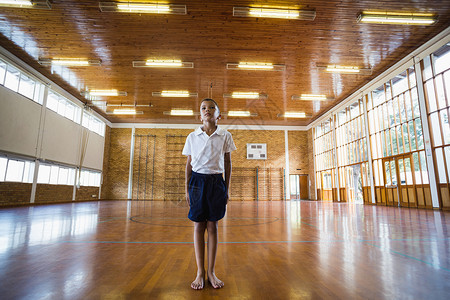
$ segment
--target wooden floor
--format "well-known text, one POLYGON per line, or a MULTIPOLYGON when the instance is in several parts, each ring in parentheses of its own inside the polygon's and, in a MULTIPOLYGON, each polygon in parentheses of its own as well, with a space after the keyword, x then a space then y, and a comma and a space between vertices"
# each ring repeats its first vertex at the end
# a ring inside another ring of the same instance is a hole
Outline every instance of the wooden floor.
POLYGON ((224 289, 214 290, 209 284, 203 291, 194 291, 189 287, 196 271, 192 240, 193 224, 186 218, 187 210, 185 202, 96 202, 0 209, 0 299, 236 299, 448 299, 450 292, 450 213, 426 210, 303 201, 278 202, 230 202, 226 218, 219 225, 220 237, 216 273, 225 283, 224 289))

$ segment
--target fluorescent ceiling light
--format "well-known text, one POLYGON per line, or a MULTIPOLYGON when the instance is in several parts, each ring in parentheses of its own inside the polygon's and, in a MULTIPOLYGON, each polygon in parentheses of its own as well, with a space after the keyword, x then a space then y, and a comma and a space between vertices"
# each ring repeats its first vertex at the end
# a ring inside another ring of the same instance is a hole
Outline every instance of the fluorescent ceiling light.
POLYGON ((193 68, 194 66, 193 62, 183 62, 180 60, 149 60, 145 61, 133 61, 133 67, 140 67, 159 68, 193 68))
POLYGON ((242 62, 238 63, 227 63, 227 69, 252 70, 274 71, 284 71, 285 69, 285 65, 276 64, 268 63, 262 63, 254 62, 256 63, 250 62, 242 62))
POLYGON ((305 118, 306 116, 305 112, 286 112, 280 117, 291 118, 305 118))
POLYGON ((135 115, 139 113, 135 110, 137 109, 114 109, 113 114, 118 115, 135 115))
POLYGON ((326 69, 327 72, 344 73, 359 73, 360 71, 359 67, 353 66, 344 66, 332 65, 328 65, 326 69))
POLYGON ((193 110, 187 110, 177 109, 173 109, 170 111, 170 115, 175 116, 192 116, 194 115, 193 110))
POLYGON ((90 60, 79 58, 70 58, 64 59, 60 58, 50 59, 43 59, 43 58, 38 60, 39 64, 44 65, 52 65, 73 66, 97 66, 101 64, 100 60, 90 60))
POLYGON ((155 97, 196 97, 199 95, 196 93, 190 93, 189 91, 185 91, 181 90, 182 91, 172 90, 165 90, 167 91, 156 92, 152 92, 152 96, 155 97))
POLYGON ((296 9, 276 8, 251 7, 233 7, 233 16, 240 17, 253 17, 274 18, 289 19, 310 20, 314 20, 316 15, 315 10, 300 10, 296 9))
POLYGON ((290 98, 293 100, 304 100, 309 101, 307 100, 314 101, 324 101, 328 100, 327 96, 326 95, 318 94, 301 94, 300 96, 296 95, 294 95, 290 98))
POLYGON ((34 1, 20 0, 0 0, 0 6, 3 7, 27 8, 50 9, 51 9, 51 3, 47 0, 34 1))
POLYGON ((272 63, 253 63, 243 62, 238 64, 238 68, 243 69, 256 69, 267 70, 271 70, 274 68, 272 63))
POLYGON ((227 114, 227 116, 234 117, 247 117, 251 116, 251 113, 248 111, 228 111, 227 114))
POLYGON ((126 92, 114 90, 91 90, 88 92, 89 96, 126 96, 127 94, 126 92))
POLYGON ((233 92, 231 95, 232 98, 245 99, 258 99, 260 96, 260 94, 256 92, 233 92))
POLYGON ((166 14, 186 14, 186 5, 178 5, 163 3, 137 2, 100 2, 99 5, 101 12, 114 12, 137 13, 143 13, 166 14))
POLYGON ((406 13, 384 12, 374 12, 369 11, 363 12, 358 16, 358 22, 365 23, 389 24, 408 25, 430 25, 434 24, 437 20, 436 16, 432 14, 422 13, 406 13))

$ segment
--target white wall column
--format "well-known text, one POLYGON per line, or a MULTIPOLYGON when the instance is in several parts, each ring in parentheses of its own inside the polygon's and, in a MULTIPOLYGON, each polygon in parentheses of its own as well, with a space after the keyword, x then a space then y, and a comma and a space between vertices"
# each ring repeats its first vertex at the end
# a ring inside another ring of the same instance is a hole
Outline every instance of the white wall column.
POLYGON ((289 153, 288 134, 288 130, 284 130, 285 134, 285 186, 286 200, 290 200, 290 177, 289 158, 289 153))
POLYGON ((134 126, 132 127, 131 142, 130 157, 129 174, 128 189, 128 193, 127 197, 128 199, 132 199, 132 195, 133 177, 133 168, 134 154, 135 134, 135 128, 134 126))
POLYGON ((414 65, 416 78, 416 83, 418 94, 420 114, 421 117, 425 151, 430 184, 431 195, 433 208, 439 208, 439 198, 436 179, 436 175, 434 167, 434 161, 432 153, 432 148, 431 144, 430 131, 426 109, 426 103, 424 93, 422 74, 422 70, 420 64, 420 58, 415 57, 414 61, 414 65))
POLYGON ((371 194, 371 201, 374 205, 376 203, 375 190, 374 175, 373 166, 373 162, 371 150, 371 146, 370 135, 368 118, 367 103, 367 96, 362 95, 364 114, 365 130, 366 140, 368 159, 368 175, 370 184, 371 194))

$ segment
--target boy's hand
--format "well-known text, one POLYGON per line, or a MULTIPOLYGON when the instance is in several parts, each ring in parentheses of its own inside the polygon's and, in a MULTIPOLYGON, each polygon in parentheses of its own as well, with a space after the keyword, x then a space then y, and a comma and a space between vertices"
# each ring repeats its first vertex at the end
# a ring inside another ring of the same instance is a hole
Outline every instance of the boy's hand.
POLYGON ((190 201, 189 194, 190 193, 186 192, 186 199, 188 206, 189 208, 190 206, 190 201))

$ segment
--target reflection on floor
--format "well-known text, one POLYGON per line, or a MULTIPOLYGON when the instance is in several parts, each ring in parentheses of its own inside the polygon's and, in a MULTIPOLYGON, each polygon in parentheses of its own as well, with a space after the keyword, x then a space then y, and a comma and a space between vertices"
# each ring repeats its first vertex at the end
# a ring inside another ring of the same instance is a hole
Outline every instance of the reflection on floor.
POLYGON ((219 245, 216 273, 225 283, 225 287, 218 291, 207 285, 203 291, 192 291, 189 286, 194 277, 196 269, 192 240, 193 225, 186 217, 188 208, 184 202, 134 202, 104 201, 95 202, 0 209, 0 294, 3 299, 127 299, 141 298, 188 299, 192 298, 281 299, 327 298, 358 299, 446 299, 450 293, 450 213, 437 211, 304 201, 244 202, 229 202, 227 216, 219 224, 219 245))

